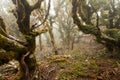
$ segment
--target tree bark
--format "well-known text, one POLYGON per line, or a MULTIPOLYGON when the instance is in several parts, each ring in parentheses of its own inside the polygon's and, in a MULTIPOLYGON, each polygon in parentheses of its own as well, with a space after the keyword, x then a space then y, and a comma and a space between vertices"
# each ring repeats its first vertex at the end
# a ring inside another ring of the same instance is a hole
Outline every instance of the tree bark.
POLYGON ((77 14, 77 9, 80 9, 78 8, 80 5, 79 6, 77 5, 79 1, 77 0, 72 0, 72 7, 73 5, 72 10, 72 17, 74 22, 78 27, 81 31, 87 34, 91 34, 95 36, 97 41, 102 44, 106 46, 108 49, 113 51, 115 48, 116 50, 120 49, 120 44, 119 46, 120 40, 120 35, 119 31, 120 31, 119 29, 106 29, 104 32, 100 31, 99 27, 93 26, 95 25, 89 24, 83 25, 80 19, 78 18, 82 16, 78 15, 77 14))
MULTIPOLYGON (((15 52, 18 53, 18 59, 16 59, 20 62, 21 70, 21 71, 23 75, 21 79, 22 80, 32 80, 33 75, 37 64, 36 59, 34 56, 35 46, 36 48, 35 42, 35 38, 38 34, 39 33, 34 32, 31 27, 30 24, 30 18, 31 12, 35 9, 39 8, 41 6, 41 2, 44 0, 39 0, 33 5, 28 5, 30 4, 26 1, 28 0, 12 0, 13 4, 16 5, 16 10, 13 11, 16 11, 15 14, 13 13, 17 19, 17 21, 18 27, 21 33, 25 36, 26 42, 28 44, 22 44, 18 41, 13 39, 14 40, 10 40, 13 38, 9 38, 4 35, 0 34, 0 47, 5 50, 7 51, 11 51, 10 50, 15 52), (37 34, 34 34, 32 33, 36 33, 37 34)), ((3 26, 5 25, 0 25, 3 26)), ((42 33, 41 31, 40 33, 42 33)))
POLYGON ((52 23, 50 21, 50 27, 48 23, 48 27, 51 29, 49 29, 49 33, 51 41, 53 48, 54 53, 55 51, 55 55, 58 55, 57 46, 56 45, 54 36, 52 30, 52 23))
POLYGON ((42 51, 42 37, 43 36, 39 35, 39 46, 40 44, 39 48, 40 46, 40 51, 42 51))

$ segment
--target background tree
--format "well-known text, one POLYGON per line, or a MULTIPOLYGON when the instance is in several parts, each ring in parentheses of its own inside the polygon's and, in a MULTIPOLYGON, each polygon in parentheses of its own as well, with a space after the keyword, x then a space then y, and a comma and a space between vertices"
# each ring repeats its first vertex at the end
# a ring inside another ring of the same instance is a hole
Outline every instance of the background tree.
POLYGON ((66 0, 61 0, 57 1, 59 0, 54 0, 54 5, 55 3, 54 10, 54 15, 49 16, 51 17, 51 21, 53 22, 54 28, 56 28, 56 32, 57 30, 59 34, 60 43, 62 48, 65 49, 70 49, 71 48, 72 50, 72 44, 73 46, 75 36, 74 36, 76 32, 77 28, 76 30, 76 27, 72 27, 74 26, 71 16, 70 11, 71 13, 71 9, 69 8, 71 8, 71 4, 70 4, 69 0, 64 1, 66 0))
MULTIPOLYGON (((101 26, 99 24, 99 20, 100 16, 103 18, 105 18, 101 15, 99 15, 98 17, 98 12, 99 9, 100 11, 102 7, 99 6, 98 10, 96 8, 95 10, 96 5, 95 7, 94 5, 90 3, 92 0, 89 0, 89 2, 88 4, 87 2, 88 0, 72 0, 72 7, 73 5, 72 10, 72 16, 75 24, 78 26, 79 30, 80 30, 87 34, 93 34, 96 38, 96 40, 100 43, 104 44, 110 51, 114 51, 115 50, 119 51, 120 45, 119 46, 120 40, 120 36, 119 32, 120 30, 115 27, 114 29, 110 29, 108 28, 103 31, 104 30, 100 29, 101 26), (86 16, 88 15, 84 13, 89 13, 92 17, 94 12, 97 16, 96 19, 96 24, 93 24, 91 20, 94 20, 91 18, 90 20, 89 17, 86 16), (89 6, 90 8, 93 12, 91 13, 87 12, 89 11, 85 9, 88 9, 84 6, 89 6), (86 24, 83 24, 84 23, 86 24)), ((108 11, 112 9, 110 8, 107 9, 108 11)), ((114 17, 113 19, 116 21, 117 21, 114 17)), ((110 22, 108 21, 112 21, 108 19, 107 21, 110 22)), ((93 0, 96 1, 97 3, 97 0, 93 0)), ((107 10, 102 9, 105 11, 107 10)), ((99 1, 103 2, 101 0, 99 1)), ((110 15, 108 14, 107 14, 108 16, 110 15)), ((117 9, 117 4, 116 7, 117 9)), ((114 4, 113 2, 112 4, 114 4)), ((114 21, 113 23, 115 23, 114 21)))

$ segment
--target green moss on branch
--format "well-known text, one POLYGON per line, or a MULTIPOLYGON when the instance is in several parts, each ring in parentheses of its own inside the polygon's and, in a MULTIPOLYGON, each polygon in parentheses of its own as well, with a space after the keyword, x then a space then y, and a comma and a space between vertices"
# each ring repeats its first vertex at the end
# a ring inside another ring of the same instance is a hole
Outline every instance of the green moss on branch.
POLYGON ((116 40, 116 41, 120 41, 120 30, 118 29, 107 29, 104 33, 108 36, 116 40))
POLYGON ((27 51, 27 48, 25 46, 21 45, 13 40, 11 40, 7 38, 0 34, 0 47, 5 50, 7 51, 11 51, 20 52, 18 53, 22 52, 20 53, 27 51))

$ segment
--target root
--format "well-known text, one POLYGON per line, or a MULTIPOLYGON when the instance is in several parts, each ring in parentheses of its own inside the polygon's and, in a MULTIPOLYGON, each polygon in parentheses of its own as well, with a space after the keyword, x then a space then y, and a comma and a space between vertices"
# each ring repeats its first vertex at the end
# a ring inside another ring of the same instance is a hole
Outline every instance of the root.
POLYGON ((30 74, 28 66, 25 61, 25 59, 30 53, 30 52, 29 50, 26 54, 22 55, 21 61, 21 65, 22 64, 25 71, 25 75, 27 79, 28 80, 30 80, 30 74))

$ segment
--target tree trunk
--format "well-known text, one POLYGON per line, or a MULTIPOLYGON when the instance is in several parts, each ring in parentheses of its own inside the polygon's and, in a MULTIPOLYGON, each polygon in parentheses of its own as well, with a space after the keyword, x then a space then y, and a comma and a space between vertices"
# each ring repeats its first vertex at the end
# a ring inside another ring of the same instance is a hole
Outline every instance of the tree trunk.
MULTIPOLYGON (((79 1, 75 0, 72 0, 72 7, 73 5, 72 10, 72 17, 74 22, 78 27, 81 31, 87 34, 91 34, 95 36, 97 41, 98 42, 106 46, 110 51, 117 50, 119 51, 120 49, 120 32, 119 34, 120 30, 118 29, 113 29, 115 28, 111 29, 106 29, 104 32, 99 29, 99 27, 96 27, 96 26, 92 24, 88 24, 84 25, 83 24, 79 18, 80 17, 82 16, 78 15, 77 11, 78 7, 82 6, 81 5, 77 5, 79 1)), ((111 27, 113 25, 112 23, 111 27)))
POLYGON ((39 48, 40 46, 40 51, 42 51, 42 37, 43 36, 39 35, 39 46, 40 44, 39 48))
MULTIPOLYGON (((18 27, 20 32, 22 33, 25 38, 25 42, 17 40, 16 38, 11 37, 7 34, 5 29, 6 27, 3 21, 0 16, 0 48, 4 49, 6 52, 11 51, 15 52, 11 54, 13 55, 11 58, 14 59, 18 60, 20 64, 21 70, 20 68, 21 72, 22 75, 20 80, 33 80, 34 78, 34 74, 37 64, 36 59, 34 53, 36 46, 35 42, 36 40, 35 41, 36 36, 42 33, 43 33, 44 30, 42 30, 39 32, 35 32, 31 26, 30 25, 30 18, 31 12, 35 9, 40 8, 41 4, 43 0, 38 0, 35 4, 31 5, 30 6, 27 0, 12 0, 13 4, 16 5, 16 10, 14 10, 12 11, 17 20, 18 27)), ((10 55, 10 54, 6 55, 9 56, 10 55)), ((3 57, 5 55, 4 53, 3 57)))
POLYGON ((58 55, 57 47, 55 43, 54 34, 53 36, 52 30, 49 30, 49 34, 51 39, 52 47, 53 45, 53 50, 55 53, 55 55, 58 55))
POLYGON ((28 41, 30 41, 28 47, 28 51, 24 54, 22 56, 20 60, 21 67, 23 74, 23 79, 21 80, 32 80, 33 76, 34 76, 34 72, 36 68, 37 64, 35 54, 34 56, 35 46, 36 46, 35 43, 35 37, 30 40, 28 41))
POLYGON ((15 16, 17 19, 17 23, 20 31, 25 37, 27 44, 25 45, 27 48, 26 52, 25 50, 21 55, 20 53, 19 61, 21 65, 19 66, 21 66, 21 70, 23 74, 22 79, 20 80, 32 80, 32 78, 34 74, 35 69, 37 64, 36 59, 34 53, 36 45, 35 44, 35 39, 36 37, 33 33, 34 29, 33 31, 32 28, 30 25, 30 18, 31 12, 35 9, 39 8, 41 6, 41 2, 44 0, 39 0, 33 5, 28 5, 30 4, 26 1, 28 0, 11 0, 13 1, 13 5, 14 4, 17 6, 15 12, 16 10, 16 14, 15 16))
POLYGON ((113 12, 110 10, 109 13, 109 28, 114 28, 113 20, 114 16, 113 12))
POLYGON ((52 42, 53 49, 55 53, 55 55, 58 55, 58 52, 55 40, 52 30, 53 24, 51 20, 50 18, 49 22, 50 20, 50 27, 48 23, 48 26, 50 28, 49 33, 51 40, 51 44, 52 42))
POLYGON ((75 37, 73 36, 71 41, 70 48, 72 51, 74 48, 74 43, 75 37))

